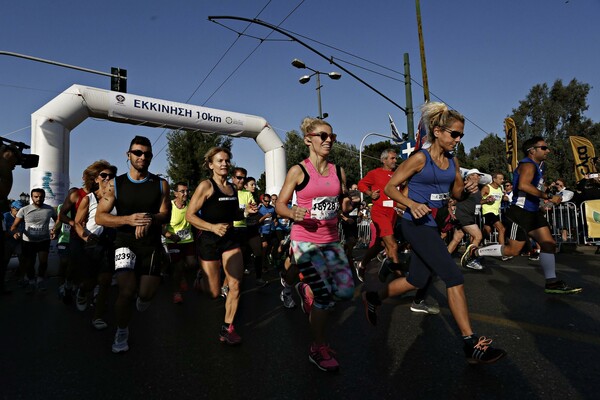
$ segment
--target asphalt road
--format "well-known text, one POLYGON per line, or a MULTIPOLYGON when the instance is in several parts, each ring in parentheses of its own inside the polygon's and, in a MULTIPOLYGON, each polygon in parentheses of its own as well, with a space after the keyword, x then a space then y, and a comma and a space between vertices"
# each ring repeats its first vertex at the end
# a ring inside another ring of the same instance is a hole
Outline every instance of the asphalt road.
POLYGON ((341 365, 339 374, 324 373, 308 362, 308 348, 311 338, 306 316, 298 309, 284 309, 279 301, 280 283, 274 271, 267 275, 271 284, 261 289, 255 288, 253 276, 245 280, 236 326, 244 341, 239 347, 229 347, 218 342, 217 337, 224 310, 223 300, 212 300, 194 292, 186 292, 184 305, 173 305, 168 287, 163 285, 151 307, 144 313, 135 312, 130 327, 130 351, 124 354, 111 354, 111 345, 115 329, 112 309, 107 318, 109 329, 97 332, 90 325, 91 311, 78 312, 74 306, 66 307, 56 297, 56 279, 50 279, 48 293, 28 295, 21 289, 0 298, 0 395, 2 399, 338 399, 595 399, 600 397, 600 255, 593 255, 593 248, 581 247, 575 253, 557 255, 557 269, 562 279, 585 288, 582 294, 569 296, 550 296, 543 293, 543 278, 538 263, 519 256, 507 262, 487 261, 487 268, 481 272, 465 270, 466 289, 473 326, 477 333, 492 337, 496 345, 508 351, 508 357, 493 365, 471 366, 465 362, 459 334, 448 307, 442 282, 436 281, 428 302, 439 303, 441 315, 433 316, 412 313, 409 309, 410 297, 388 299, 380 310, 378 327, 367 324, 359 295, 364 286, 378 287, 375 263, 367 276, 367 283, 357 287, 355 300, 338 304, 331 314, 330 341, 341 365))

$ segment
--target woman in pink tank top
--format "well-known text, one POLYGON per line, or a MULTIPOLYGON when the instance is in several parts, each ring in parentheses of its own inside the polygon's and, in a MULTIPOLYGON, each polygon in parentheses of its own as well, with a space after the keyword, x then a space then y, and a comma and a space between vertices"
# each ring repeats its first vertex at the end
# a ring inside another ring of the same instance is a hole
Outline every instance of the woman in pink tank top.
POLYGON ((328 162, 327 158, 336 139, 330 124, 320 119, 305 118, 301 126, 305 144, 309 149, 309 157, 289 170, 276 204, 276 213, 280 216, 294 221, 291 232, 292 264, 296 265, 303 277, 303 281, 295 286, 300 298, 303 311, 310 315, 309 319, 315 338, 309 349, 309 360, 323 371, 338 371, 339 365, 326 341, 325 332, 328 311, 334 304, 334 298, 351 299, 354 291, 353 277, 343 248, 340 244, 337 227, 339 211, 351 212, 351 203, 345 194, 345 172, 328 162), (297 204, 290 209, 287 205, 295 190, 297 197, 297 204))

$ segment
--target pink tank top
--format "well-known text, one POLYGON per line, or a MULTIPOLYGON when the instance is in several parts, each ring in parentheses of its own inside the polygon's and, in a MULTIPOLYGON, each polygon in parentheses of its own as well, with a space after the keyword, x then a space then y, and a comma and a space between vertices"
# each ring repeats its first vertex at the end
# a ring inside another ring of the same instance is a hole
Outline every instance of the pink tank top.
POLYGON ((341 185, 336 173, 336 168, 334 164, 328 162, 328 176, 323 176, 318 173, 310 161, 307 159, 301 163, 309 174, 309 182, 304 188, 296 192, 298 206, 307 209, 308 211, 303 221, 293 223, 290 236, 291 240, 305 242, 320 243, 318 244, 339 242, 338 227, 339 196, 341 193, 341 185))

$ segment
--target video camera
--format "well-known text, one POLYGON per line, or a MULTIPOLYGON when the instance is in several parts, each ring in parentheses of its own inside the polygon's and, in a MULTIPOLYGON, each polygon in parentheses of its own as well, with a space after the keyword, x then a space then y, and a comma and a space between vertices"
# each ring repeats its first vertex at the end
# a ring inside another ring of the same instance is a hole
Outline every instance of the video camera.
POLYGON ((16 155, 17 161, 16 165, 20 165, 23 169, 28 169, 37 167, 39 163, 39 155, 33 154, 24 154, 22 150, 31 148, 27 145, 25 143, 13 141, 2 137, 0 137, 0 153, 6 150, 10 150, 16 155))

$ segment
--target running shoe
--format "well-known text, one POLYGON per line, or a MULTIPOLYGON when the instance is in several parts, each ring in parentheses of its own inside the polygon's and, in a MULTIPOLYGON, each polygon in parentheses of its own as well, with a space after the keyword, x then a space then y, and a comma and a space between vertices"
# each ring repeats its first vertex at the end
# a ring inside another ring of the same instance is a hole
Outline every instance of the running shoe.
POLYGON ((360 261, 354 261, 354 267, 357 277, 360 282, 364 282, 364 279, 366 270, 367 269, 362 266, 362 262, 360 261))
POLYGON ((220 293, 221 297, 225 299, 226 299, 229 292, 229 288, 228 285, 223 285, 221 288, 220 293))
POLYGON ((183 298, 181 293, 179 292, 175 292, 173 295, 173 303, 176 304, 182 304, 183 302, 183 298))
POLYGON ((76 300, 75 303, 77 310, 81 311, 82 312, 86 310, 88 306, 88 296, 82 292, 81 288, 78 288, 76 296, 76 300))
POLYGON ((378 278, 381 282, 386 283, 387 279, 392 272, 392 271, 389 267, 389 263, 390 265, 391 261, 389 258, 385 258, 381 263, 378 272, 378 278))
POLYGON ((440 310, 437 306, 432 305, 428 305, 424 300, 419 301, 421 302, 417 302, 413 301, 410 308, 411 311, 417 313, 424 313, 428 314, 433 315, 439 314, 440 310))
POLYGON ((477 270, 482 270, 483 268, 483 267, 480 262, 476 259, 472 259, 470 262, 465 265, 465 267, 470 269, 477 270))
POLYGON ((501 259, 503 261, 507 261, 513 258, 512 256, 502 256, 501 259))
POLYGON ((492 340, 483 336, 479 337, 474 337, 464 340, 464 350, 468 364, 489 364, 497 361, 507 354, 504 350, 495 348, 491 346, 492 340))
POLYGON ((583 289, 580 287, 571 287, 567 285, 564 281, 560 280, 552 283, 547 283, 545 286, 545 294, 576 294, 582 292, 583 289))
POLYGON ((230 324, 228 328, 223 325, 221 328, 219 339, 221 343, 224 343, 230 345, 239 345, 242 341, 241 337, 235 332, 233 324, 230 324))
MULTIPOLYGON (((462 256, 461 257, 461 266, 467 268, 469 263, 471 263, 475 258, 473 254, 472 255, 473 251, 478 247, 476 245, 470 244, 466 249, 462 256)), ((474 268, 472 269, 476 269, 478 268, 474 268)))
POLYGON ((129 350, 128 341, 129 332, 128 327, 124 329, 117 329, 114 341, 112 345, 112 353, 118 353, 126 352, 129 350))
POLYGON ((137 297, 136 302, 136 307, 139 312, 143 312, 146 311, 151 304, 151 301, 144 301, 139 297, 137 297))
POLYGON ((315 365, 321 370, 327 372, 335 372, 339 370, 339 364, 334 357, 335 352, 325 344, 318 345, 316 344, 311 344, 309 352, 309 361, 315 365))
POLYGON ((306 314, 310 314, 313 305, 314 299, 312 293, 308 284, 300 282, 295 285, 295 289, 300 299, 301 303, 301 307, 302 311, 306 314))
POLYGON ((528 258, 529 260, 534 261, 538 261, 540 258, 539 253, 535 252, 532 252, 528 258))
POLYGON ((108 325, 103 319, 99 318, 92 320, 92 326, 97 330, 102 330, 107 328, 108 326, 108 325))
POLYGON ((377 324, 377 308, 381 305, 381 301, 378 297, 376 292, 366 292, 362 294, 362 299, 365 307, 366 317, 369 323, 376 327, 377 324))
POLYGON ((290 309, 295 308, 296 304, 292 296, 291 289, 287 288, 284 288, 281 292, 280 296, 280 300, 283 302, 283 306, 286 308, 290 309))

